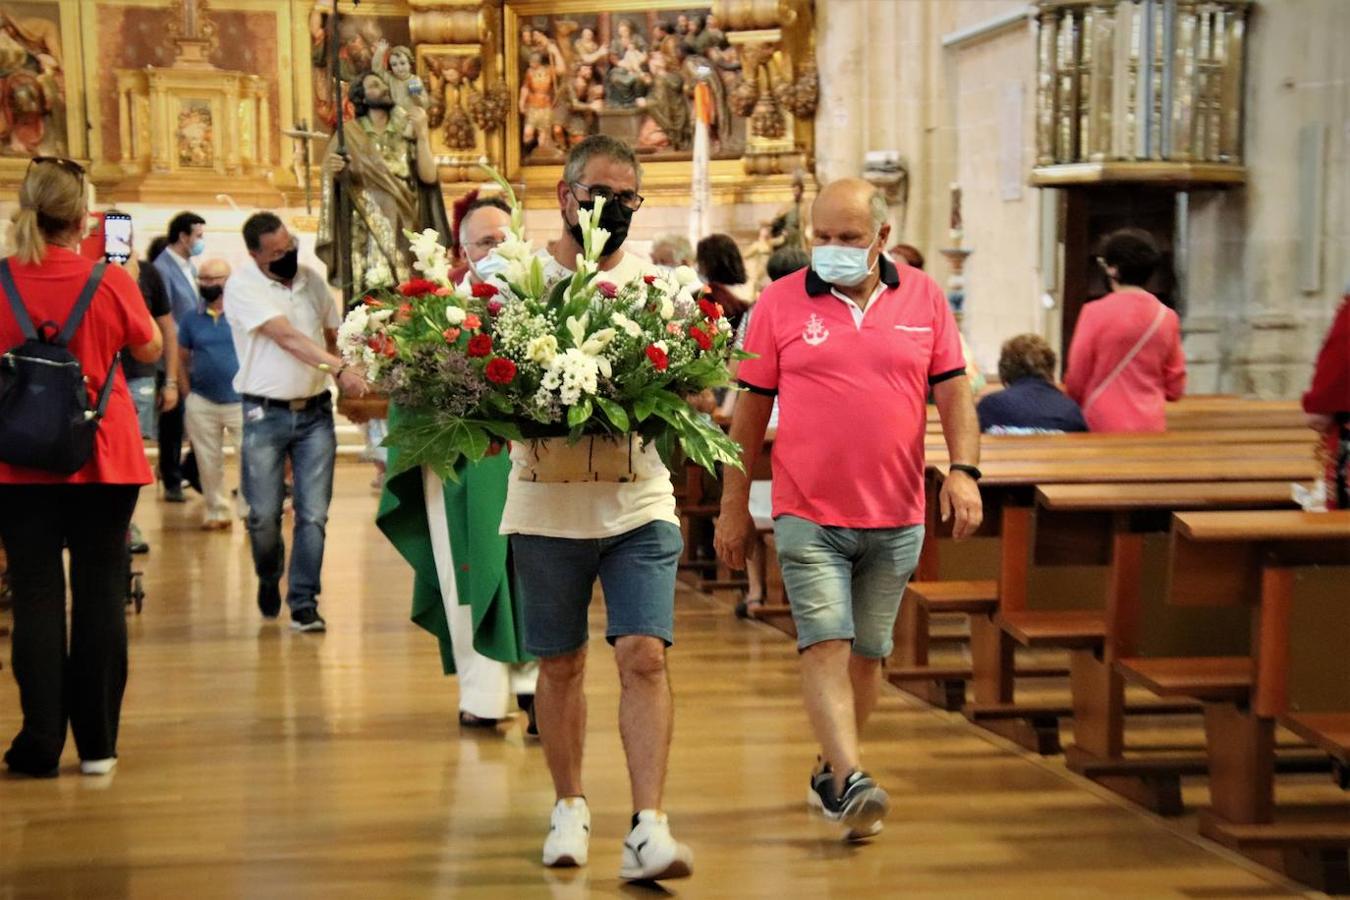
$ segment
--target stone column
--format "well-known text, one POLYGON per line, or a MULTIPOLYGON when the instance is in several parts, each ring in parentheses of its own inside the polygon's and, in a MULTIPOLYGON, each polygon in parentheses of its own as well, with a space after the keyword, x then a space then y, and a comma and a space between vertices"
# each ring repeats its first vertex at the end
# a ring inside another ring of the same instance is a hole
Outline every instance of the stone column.
POLYGON ((816 55, 820 78, 820 103, 816 121, 816 174, 822 183, 861 174, 867 131, 866 102, 868 87, 865 77, 866 62, 868 2, 826 2, 817 5, 817 46, 816 55))

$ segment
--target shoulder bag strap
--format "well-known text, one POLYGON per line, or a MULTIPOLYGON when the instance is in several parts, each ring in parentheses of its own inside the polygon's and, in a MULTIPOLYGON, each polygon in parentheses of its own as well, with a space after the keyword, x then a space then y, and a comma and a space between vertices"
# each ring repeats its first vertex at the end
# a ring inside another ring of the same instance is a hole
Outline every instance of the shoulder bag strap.
POLYGON ((95 265, 65 324, 54 342, 61 346, 66 346, 70 341, 88 309, 104 275, 106 268, 106 263, 101 262, 95 265))
POLYGON ((1135 358, 1142 349, 1154 335, 1165 319, 1167 308, 1160 304, 1159 311, 1150 326, 1130 350, 1110 373, 1087 398, 1080 409, 1085 415, 1104 392, 1135 358))
POLYGON ((8 299, 11 309, 25 340, 37 340, 38 336, 33 324, 20 295, 11 270, 10 259, 0 260, 0 285, 3 289, 8 299))
POLYGON ((120 361, 121 351, 114 355, 98 397, 96 408, 90 417, 95 420, 101 420, 105 415, 107 406, 109 402, 120 361))

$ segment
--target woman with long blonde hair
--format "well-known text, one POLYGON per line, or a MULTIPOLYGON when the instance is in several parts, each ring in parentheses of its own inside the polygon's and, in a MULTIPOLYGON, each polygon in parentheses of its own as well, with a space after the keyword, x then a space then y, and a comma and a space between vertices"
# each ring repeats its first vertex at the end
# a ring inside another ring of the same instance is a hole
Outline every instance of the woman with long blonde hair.
POLYGON ((137 360, 155 361, 161 354, 161 337, 132 278, 118 266, 97 267, 77 252, 88 218, 84 170, 70 159, 34 158, 19 192, 19 208, 13 218, 14 255, 0 261, 0 354, 17 347, 32 335, 21 323, 26 318, 46 342, 67 322, 85 285, 94 280, 97 287, 67 346, 79 363, 92 408, 108 377, 114 379, 104 416, 97 426, 92 454, 82 468, 70 475, 0 462, 0 539, 8 551, 13 603, 13 672, 18 685, 24 725, 3 757, 11 773, 41 777, 56 775, 70 724, 85 774, 107 774, 115 766, 118 724, 127 671, 127 637, 123 605, 127 588, 126 535, 140 486, 152 482, 126 381, 113 360, 123 347, 137 360), (66 575, 62 549, 68 549, 72 609, 69 642, 66 633, 66 575))

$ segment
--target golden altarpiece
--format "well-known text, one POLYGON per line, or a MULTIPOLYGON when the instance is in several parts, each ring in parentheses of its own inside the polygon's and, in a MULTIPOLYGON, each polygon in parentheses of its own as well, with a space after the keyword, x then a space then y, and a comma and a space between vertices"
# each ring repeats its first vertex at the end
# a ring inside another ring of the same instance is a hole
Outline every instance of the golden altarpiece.
POLYGON ((791 197, 793 178, 812 171, 817 97, 813 0, 360 0, 0 0, 0 14, 18 23, 5 33, 27 43, 13 54, 32 73, 24 78, 51 85, 45 107, 34 100, 34 125, 0 149, 0 181, 14 185, 31 155, 60 152, 86 162, 102 199, 213 204, 224 194, 240 205, 297 207, 318 196, 319 160, 336 122, 329 24, 336 11, 338 73, 344 83, 370 69, 400 83, 395 93, 429 113, 432 148, 448 198, 484 180, 477 163, 486 160, 523 188, 527 205, 549 205, 566 148, 589 133, 607 133, 633 142, 645 167, 644 191, 653 205, 688 206, 693 167, 694 99, 701 81, 711 102, 708 178, 714 203, 783 203, 791 197))

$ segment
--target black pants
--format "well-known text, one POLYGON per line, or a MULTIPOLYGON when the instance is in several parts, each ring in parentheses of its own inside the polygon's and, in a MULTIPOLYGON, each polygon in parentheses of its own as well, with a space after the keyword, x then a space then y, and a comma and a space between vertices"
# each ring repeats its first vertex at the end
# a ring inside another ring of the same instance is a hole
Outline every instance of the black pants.
POLYGON ((12 658, 24 723, 6 758, 12 768, 34 772, 54 768, 63 752, 69 720, 81 759, 101 759, 115 756, 120 709, 127 676, 127 633, 124 607, 128 584, 127 529, 140 491, 138 486, 93 484, 87 485, 0 485, 0 539, 6 548, 13 599, 12 658), (70 550, 71 615, 69 648, 66 633, 66 578, 62 548, 70 550))
MULTIPOLYGON (((159 454, 158 471, 161 480, 166 490, 181 489, 183 480, 182 467, 182 448, 185 430, 184 425, 184 401, 186 397, 182 397, 176 407, 170 411, 158 413, 157 438, 159 454)), ((163 373, 159 377, 159 387, 163 389, 163 373)))

